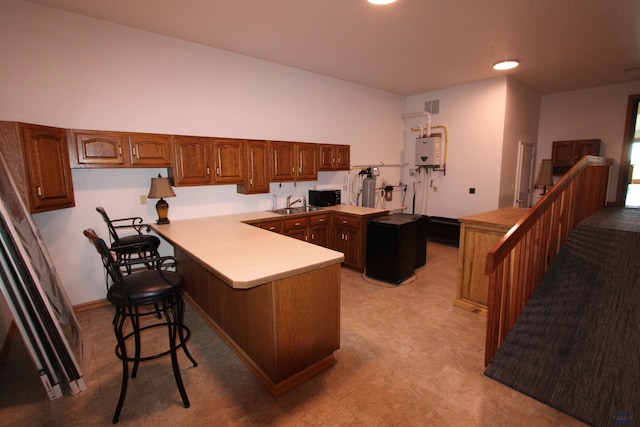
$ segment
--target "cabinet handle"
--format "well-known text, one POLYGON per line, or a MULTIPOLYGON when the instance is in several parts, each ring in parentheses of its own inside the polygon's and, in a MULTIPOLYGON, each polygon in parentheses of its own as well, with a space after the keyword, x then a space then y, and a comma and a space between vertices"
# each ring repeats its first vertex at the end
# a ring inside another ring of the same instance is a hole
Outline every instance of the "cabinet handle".
POLYGON ((300 224, 301 223, 298 222, 294 223, 294 226, 299 226, 300 224))
POLYGON ((344 224, 347 224, 348 221, 344 220, 340 221, 344 224))
POLYGON ((273 226, 269 227, 270 232, 271 231, 274 231, 276 229, 274 228, 276 227, 273 226))
POLYGON ((324 219, 322 218, 317 221, 319 222, 324 222, 324 219))
POLYGON ((37 194, 38 197, 42 197, 42 190, 41 186, 36 186, 36 190, 37 194))
POLYGON ((210 175, 210 169, 208 166, 206 169, 206 175, 210 175))
POLYGON ((311 239, 314 240, 315 239, 315 235, 313 232, 311 235, 311 239))
POLYGON ((220 168, 218 167, 216 167, 216 175, 219 176, 220 174, 220 168))
POLYGON ((332 161, 331 162, 332 164, 336 164, 336 160, 335 157, 332 157, 332 161))
POLYGON ((133 154, 136 159, 139 159, 137 151, 137 148, 135 147, 133 147, 132 152, 133 150, 133 154))
POLYGON ((252 185, 253 185, 253 178, 249 178, 249 184, 252 185))
POLYGON ((120 155, 122 155, 122 148, 119 144, 118 149, 119 156, 120 155))

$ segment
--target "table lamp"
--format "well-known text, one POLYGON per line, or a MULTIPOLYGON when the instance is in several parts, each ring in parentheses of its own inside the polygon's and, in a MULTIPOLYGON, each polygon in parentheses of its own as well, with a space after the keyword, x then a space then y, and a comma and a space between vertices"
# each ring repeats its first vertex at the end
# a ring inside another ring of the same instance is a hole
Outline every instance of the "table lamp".
POLYGON ((542 195, 546 194, 547 187, 550 187, 554 185, 552 171, 552 159, 543 159, 541 165, 539 172, 535 181, 535 188, 543 187, 542 195))
POLYGON ((169 178, 164 178, 159 174, 157 178, 151 178, 151 186, 147 197, 151 199, 160 199, 156 204, 156 209, 158 216, 157 224, 166 224, 170 223, 168 218, 169 204, 163 198, 175 197, 176 195, 172 189, 169 178))

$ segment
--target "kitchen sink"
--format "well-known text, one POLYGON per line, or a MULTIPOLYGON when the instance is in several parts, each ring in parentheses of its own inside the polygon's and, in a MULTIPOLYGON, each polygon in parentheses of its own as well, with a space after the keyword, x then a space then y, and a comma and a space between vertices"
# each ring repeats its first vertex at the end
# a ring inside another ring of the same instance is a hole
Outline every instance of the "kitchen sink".
POLYGON ((283 215, 287 215, 312 212, 323 209, 321 207, 307 206, 305 207, 299 207, 285 208, 277 209, 273 211, 272 212, 283 215))

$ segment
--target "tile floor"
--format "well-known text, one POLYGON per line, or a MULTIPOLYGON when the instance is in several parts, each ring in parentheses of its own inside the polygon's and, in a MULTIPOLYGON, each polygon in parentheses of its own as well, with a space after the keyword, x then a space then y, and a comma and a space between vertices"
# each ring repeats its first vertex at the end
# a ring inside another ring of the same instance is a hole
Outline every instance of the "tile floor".
MULTIPOLYGON (((137 378, 131 381, 120 419, 122 426, 162 425, 225 426, 577 426, 583 423, 483 376, 485 317, 453 307, 457 269, 458 248, 429 243, 427 265, 417 270, 416 279, 397 287, 370 280, 347 268, 342 271, 341 349, 336 354, 336 365, 282 396, 274 398, 194 311, 188 307, 185 320, 193 332, 188 347, 200 365, 193 369, 184 355, 180 354, 182 374, 191 403, 188 409, 183 408, 173 377, 168 357, 142 364, 137 378)), ((85 351, 83 364, 87 391, 49 402, 19 338, 14 341, 0 373, 0 426, 32 426, 51 425, 78 426, 110 424, 120 387, 121 364, 113 353, 114 339, 111 327, 112 311, 109 306, 80 313, 79 320, 83 328, 85 351)))

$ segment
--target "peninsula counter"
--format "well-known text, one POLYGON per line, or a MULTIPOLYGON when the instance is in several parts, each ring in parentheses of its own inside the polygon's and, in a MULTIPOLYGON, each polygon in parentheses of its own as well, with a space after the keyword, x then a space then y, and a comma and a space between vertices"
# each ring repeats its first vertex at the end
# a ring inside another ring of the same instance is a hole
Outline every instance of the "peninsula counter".
MULTIPOLYGON (((243 222, 281 216, 271 212, 252 212, 232 215, 172 221, 169 225, 151 225, 154 231, 173 245, 179 270, 184 276, 186 297, 193 303, 194 307, 267 388, 275 395, 279 395, 336 363, 333 352, 340 348, 340 264, 344 258, 342 253, 311 244, 249 225, 243 222)), ((351 212, 368 212, 367 208, 345 208, 351 212)))

